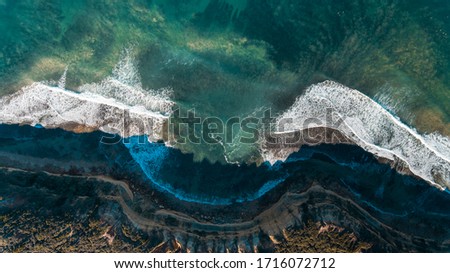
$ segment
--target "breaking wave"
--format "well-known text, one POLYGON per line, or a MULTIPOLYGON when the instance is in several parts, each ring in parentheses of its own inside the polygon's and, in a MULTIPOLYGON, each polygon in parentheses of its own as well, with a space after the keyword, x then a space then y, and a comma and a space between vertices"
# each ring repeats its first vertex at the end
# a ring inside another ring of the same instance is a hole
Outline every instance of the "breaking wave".
MULTIPOLYGON (((449 139, 438 134, 422 135, 410 128, 370 98, 358 91, 331 81, 325 82, 310 86, 303 95, 297 98, 294 104, 277 118, 277 123, 284 121, 284 129, 279 129, 278 133, 298 131, 314 127, 328 127, 338 130, 358 146, 369 152, 378 158, 388 159, 395 164, 406 164, 410 172, 443 189, 450 187, 450 150, 449 139), (334 119, 339 118, 343 121, 334 126, 330 121, 330 109, 334 119), (313 124, 311 118, 315 119, 313 124)), ((287 159, 284 157, 277 157, 266 151, 262 152, 267 161, 273 162, 287 159)))
POLYGON ((142 87, 141 80, 136 61, 133 55, 132 49, 125 49, 119 62, 113 70, 112 75, 108 77, 99 83, 94 83, 82 85, 79 90, 84 93, 93 93, 108 98, 112 98, 125 104, 131 106, 144 106, 147 110, 165 113, 169 113, 174 104, 171 98, 173 91, 169 88, 165 88, 156 90, 150 89, 145 89, 142 87))
POLYGON ((9 124, 26 124, 34 126, 38 125, 47 128, 62 128, 77 132, 87 132, 95 130, 99 130, 109 133, 119 134, 125 137, 136 135, 148 135, 152 141, 162 139, 163 127, 174 104, 170 99, 172 92, 170 88, 157 90, 143 89, 137 67, 130 48, 123 52, 120 60, 114 69, 111 75, 99 83, 92 83, 81 86, 78 91, 68 90, 65 85, 67 72, 67 67, 58 83, 46 82, 37 82, 23 88, 14 94, 0 98, 0 123, 9 124))

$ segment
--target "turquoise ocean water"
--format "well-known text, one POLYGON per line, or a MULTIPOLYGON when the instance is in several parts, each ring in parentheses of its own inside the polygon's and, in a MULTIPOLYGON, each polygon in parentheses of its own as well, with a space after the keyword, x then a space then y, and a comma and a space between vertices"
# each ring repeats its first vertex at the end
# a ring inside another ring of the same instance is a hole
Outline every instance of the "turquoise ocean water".
MULTIPOLYGON (((275 115, 289 108, 308 85, 330 79, 363 92, 399 117, 402 121, 424 133, 438 132, 446 136, 450 136, 450 1, 387 1, 338 1, 258 0, 238 1, 202 0, 174 1, 170 0, 94 1, 43 0, 25 1, 0 0, 0 94, 10 94, 33 82, 58 79, 68 66, 66 86, 74 91, 83 84, 99 81, 110 74, 125 48, 132 48, 143 86, 149 89, 170 87, 173 91, 173 101, 183 110, 194 109, 199 117, 217 117, 223 120, 233 117, 259 116, 264 109, 271 109, 275 115)), ((227 160, 243 163, 257 156, 254 145, 238 145, 234 142, 229 145, 187 144, 175 147, 190 155, 182 162, 192 161, 192 164, 225 164, 227 160)), ((174 176, 170 183, 183 183, 174 176)), ((138 153, 134 153, 136 161, 143 157, 138 153)), ((269 181, 276 181, 281 177, 276 175, 269 181)))

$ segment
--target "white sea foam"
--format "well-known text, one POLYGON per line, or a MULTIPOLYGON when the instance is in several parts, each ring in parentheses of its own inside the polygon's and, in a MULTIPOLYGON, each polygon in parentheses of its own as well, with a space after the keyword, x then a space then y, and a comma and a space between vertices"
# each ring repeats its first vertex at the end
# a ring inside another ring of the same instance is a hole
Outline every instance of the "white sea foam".
MULTIPOLYGON (((314 127, 331 127, 338 130, 360 147, 380 158, 384 158, 396 163, 406 164, 408 168, 412 173, 441 188, 448 188, 450 184, 450 147, 448 138, 435 134, 423 136, 407 126, 374 101, 360 92, 331 81, 327 81, 309 87, 304 94, 297 98, 292 107, 277 118, 278 123, 283 119, 291 119, 279 133, 292 132, 314 127), (331 108, 334 117, 338 116, 344 121, 340 124, 336 123, 337 128, 327 122, 327 113, 330 113, 331 108), (309 118, 314 118, 314 123, 308 122, 309 118)), ((268 150, 263 150, 263 155, 267 161, 274 162, 278 160, 285 160, 292 150, 285 153, 274 153, 268 150)))
POLYGON ((58 82, 58 87, 61 89, 65 89, 66 81, 67 74, 68 68, 68 67, 67 65, 61 77, 58 82))
POLYGON ((170 99, 170 90, 147 90, 142 87, 137 68, 130 51, 126 50, 111 76, 100 82, 81 86, 80 93, 65 89, 67 68, 56 86, 41 82, 34 83, 13 94, 0 98, 0 123, 9 124, 24 124, 35 125, 39 124, 47 128, 63 128, 76 131, 83 131, 100 130, 110 133, 117 133, 124 137, 147 134, 151 140, 158 140, 163 138, 163 124, 167 121, 170 110, 174 104, 170 99))
POLYGON ((165 113, 170 112, 172 107, 174 104, 171 100, 172 90, 169 88, 165 88, 157 90, 145 89, 142 87, 140 75, 138 71, 136 61, 133 56, 131 49, 126 49, 122 54, 122 56, 119 62, 114 69, 112 75, 108 77, 99 83, 86 84, 79 87, 80 92, 87 93, 93 93, 108 98, 113 98, 129 106, 144 106, 147 110, 165 113))

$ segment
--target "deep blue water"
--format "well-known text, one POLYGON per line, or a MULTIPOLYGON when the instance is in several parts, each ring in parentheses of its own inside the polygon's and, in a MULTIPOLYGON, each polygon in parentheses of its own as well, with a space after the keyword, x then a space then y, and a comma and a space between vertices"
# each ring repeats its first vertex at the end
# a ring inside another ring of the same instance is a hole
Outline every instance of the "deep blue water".
MULTIPOLYGON (((364 204, 381 213, 388 213, 399 216, 404 216, 416 210, 427 210, 431 213, 450 215, 450 195, 431 186, 426 182, 412 177, 399 174, 388 165, 378 163, 373 156, 356 146, 344 145, 322 145, 311 147, 305 146, 298 152, 293 154, 284 162, 280 161, 273 165, 266 163, 259 165, 237 165, 214 163, 208 161, 196 162, 192 160, 193 154, 183 154, 179 150, 156 143, 139 143, 135 137, 126 140, 125 144, 107 145, 100 142, 103 133, 98 132, 82 134, 77 134, 57 129, 41 129, 28 126, 0 125, 0 152, 8 152, 7 157, 14 159, 15 155, 26 156, 33 160, 40 161, 48 159, 55 159, 59 162, 68 165, 90 162, 99 166, 105 166, 106 174, 113 177, 117 175, 115 168, 120 167, 123 177, 128 172, 133 172, 137 169, 141 169, 143 179, 148 185, 184 201, 216 205, 221 205, 255 200, 269 191, 277 190, 277 186, 287 183, 306 183, 300 177, 316 177, 321 180, 330 177, 340 180, 338 191, 349 191, 360 199, 364 204)), ((43 170, 48 169, 52 170, 53 166, 44 166, 43 170)), ((9 164, 3 159, 2 165, 9 164)))

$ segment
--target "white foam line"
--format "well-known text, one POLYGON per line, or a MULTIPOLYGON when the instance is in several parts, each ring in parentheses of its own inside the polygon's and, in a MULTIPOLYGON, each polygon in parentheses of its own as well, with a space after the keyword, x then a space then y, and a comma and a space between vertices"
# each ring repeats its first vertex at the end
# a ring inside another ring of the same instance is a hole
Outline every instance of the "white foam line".
POLYGON ((122 110, 128 110, 131 112, 142 115, 147 116, 158 118, 167 118, 167 116, 160 113, 154 112, 149 111, 142 106, 132 106, 126 105, 120 102, 113 98, 109 98, 98 95, 94 93, 87 92, 79 93, 73 92, 66 90, 61 89, 57 87, 46 86, 48 89, 50 91, 62 94, 62 95, 71 97, 75 99, 92 103, 112 106, 122 110))
MULTIPOLYGON (((327 107, 338 114, 343 121, 337 128, 330 127, 339 131, 365 150, 377 156, 396 162, 401 161, 409 171, 441 189, 449 188, 450 182, 450 164, 448 138, 434 134, 426 139, 405 124, 367 96, 355 90, 331 81, 326 81, 322 83, 310 86, 303 95, 297 98, 293 106, 282 114, 277 121, 287 118, 292 119, 293 123, 288 123, 285 130, 277 132, 277 134, 291 133, 309 128, 329 126, 326 122, 327 107), (314 118, 320 123, 313 126, 307 126, 304 121, 309 118, 314 118), (444 150, 440 152, 436 147, 444 150), (440 143, 429 143, 435 141, 440 143)), ((285 160, 289 153, 280 153, 276 151, 271 151, 263 148, 262 153, 266 160, 272 163, 278 160, 285 160)))
MULTIPOLYGON (((432 151, 438 156, 443 159, 447 161, 449 161, 449 159, 447 158, 438 151, 436 150, 434 146, 430 145, 424 140, 422 136, 408 126, 401 122, 398 118, 394 116, 369 97, 364 94, 357 91, 359 93, 358 95, 365 97, 365 99, 372 101, 373 101, 373 105, 385 116, 391 120, 394 124, 404 129, 413 136, 417 139, 427 148, 432 151)), ((380 148, 389 151, 389 150, 379 147, 380 148)), ((366 143, 370 146, 372 144, 366 143)), ((400 155, 396 154, 396 155, 400 157, 400 155)), ((355 131, 354 133, 357 135, 355 131)), ((348 128, 352 129, 351 127, 348 128)))
POLYGON ((162 139, 162 125, 169 117, 157 112, 150 111, 141 106, 129 106, 110 98, 106 98, 96 94, 90 93, 78 93, 46 85, 43 83, 35 83, 11 95, 0 99, 0 123, 9 124, 27 124, 35 126, 39 124, 47 128, 70 128, 71 124, 87 127, 87 130, 100 130, 109 133, 113 132, 125 137, 136 135, 148 134, 151 140, 155 140, 162 139), (139 127, 141 122, 148 122, 150 119, 152 123, 143 131, 139 127), (130 115, 129 124, 124 124, 124 120, 126 111, 130 115), (125 130, 124 126, 128 126, 127 131, 125 130))
POLYGON ((0 123, 11 124, 28 124, 34 126, 38 124, 48 128, 62 128, 79 132, 96 130, 100 130, 109 133, 117 133, 123 137, 142 135, 147 135, 151 141, 163 139, 163 124, 167 121, 171 108, 174 104, 169 98, 171 89, 147 90, 142 87, 137 67, 132 54, 132 49, 125 49, 118 63, 110 76, 98 83, 85 84, 79 87, 80 92, 66 90, 67 66, 56 86, 42 82, 37 82, 23 88, 14 94, 0 98, 0 123))

